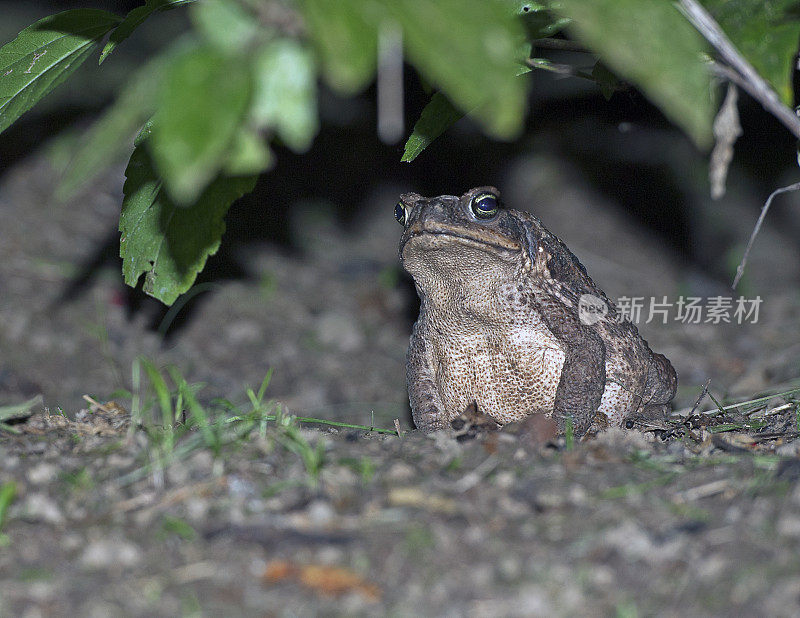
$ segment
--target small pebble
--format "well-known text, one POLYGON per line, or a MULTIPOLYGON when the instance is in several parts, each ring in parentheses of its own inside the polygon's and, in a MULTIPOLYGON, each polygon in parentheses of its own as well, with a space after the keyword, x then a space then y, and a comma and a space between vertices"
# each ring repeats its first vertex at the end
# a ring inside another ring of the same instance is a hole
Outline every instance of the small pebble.
POLYGON ((130 567, 137 565, 141 560, 141 552, 137 546, 125 540, 113 539, 108 538, 96 540, 89 543, 79 560, 84 568, 95 570, 108 568, 113 566, 130 567))
POLYGON ((59 506, 47 495, 40 493, 33 493, 27 497, 22 508, 25 517, 36 520, 52 524, 59 524, 63 523, 65 519, 59 506))
POLYGON ((40 485, 49 482, 54 479, 58 471, 58 468, 52 464, 44 462, 40 462, 28 470, 27 477, 30 482, 35 485, 40 485))

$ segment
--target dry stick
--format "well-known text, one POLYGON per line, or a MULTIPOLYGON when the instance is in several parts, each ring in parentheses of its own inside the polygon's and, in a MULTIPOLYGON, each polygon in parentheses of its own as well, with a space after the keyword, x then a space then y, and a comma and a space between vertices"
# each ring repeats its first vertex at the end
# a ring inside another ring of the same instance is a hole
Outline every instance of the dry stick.
POLYGON ((751 65, 737 50, 710 14, 695 0, 679 0, 679 7, 688 19, 734 71, 726 71, 726 67, 714 67, 715 72, 722 73, 746 91, 798 138, 800 138, 800 121, 793 111, 781 103, 776 93, 751 65))
POLYGON ((88 395, 85 394, 81 397, 90 404, 93 405, 97 408, 106 413, 111 413, 113 410, 106 404, 100 403, 88 395))
POLYGON ((708 393, 709 388, 711 381, 710 377, 704 385, 702 390, 689 414, 687 418, 692 416, 708 393))
POLYGON ((774 191, 770 195, 762 208, 760 215, 750 237, 742 259, 739 265, 731 288, 735 289, 743 274, 746 263, 755 238, 759 231, 770 207, 773 198, 779 194, 792 191, 800 190, 800 183, 794 183, 794 184, 780 188, 774 191))

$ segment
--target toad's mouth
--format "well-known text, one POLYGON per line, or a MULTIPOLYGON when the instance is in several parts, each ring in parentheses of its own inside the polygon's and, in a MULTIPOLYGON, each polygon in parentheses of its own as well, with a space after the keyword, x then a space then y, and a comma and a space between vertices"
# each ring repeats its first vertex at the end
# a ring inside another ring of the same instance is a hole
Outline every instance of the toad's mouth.
POLYGON ((407 236, 401 248, 401 253, 412 239, 422 237, 450 239, 465 245, 474 247, 484 250, 492 250, 496 252, 506 252, 516 253, 522 250, 521 244, 489 228, 482 228, 474 229, 462 226, 458 226, 432 221, 416 222, 409 228, 407 236))

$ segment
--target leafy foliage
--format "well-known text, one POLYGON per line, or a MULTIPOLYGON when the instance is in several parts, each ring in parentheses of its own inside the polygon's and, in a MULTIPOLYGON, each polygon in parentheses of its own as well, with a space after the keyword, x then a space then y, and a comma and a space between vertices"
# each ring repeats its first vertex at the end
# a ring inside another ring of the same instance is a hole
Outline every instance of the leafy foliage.
POLYGON ((147 129, 140 138, 127 167, 123 206, 120 218, 121 246, 120 253, 123 260, 123 275, 127 284, 135 286, 141 275, 145 274, 144 291, 169 305, 190 287, 197 275, 203 268, 207 258, 218 250, 225 227, 224 217, 234 200, 253 190, 256 177, 230 177, 222 175, 213 180, 191 206, 183 208, 176 204, 166 192, 155 170, 151 156, 144 144, 150 136, 147 129))
POLYGON ((236 134, 246 113, 250 99, 252 83, 248 69, 234 57, 228 56, 212 46, 193 46, 177 56, 169 67, 157 99, 157 114, 153 121, 152 154, 170 196, 181 205, 191 205, 221 169, 236 134))
POLYGON ((260 127, 274 127, 283 142, 295 151, 303 151, 309 147, 318 129, 316 98, 316 75, 314 58, 310 51, 295 41, 288 39, 279 39, 267 43, 257 51, 254 59, 255 89, 251 113, 254 123, 260 127))
POLYGON ((97 45, 100 38, 119 23, 119 17, 102 10, 81 9, 68 11, 44 18, 21 32, 18 37, 0 49, 0 133, 43 97, 61 83, 80 65, 97 45))
POLYGON ((524 38, 523 28, 505 3, 487 0, 469 4, 470 9, 465 11, 462 0, 440 0, 436 2, 418 2, 414 0, 388 0, 385 8, 403 28, 409 58, 419 67, 422 73, 446 92, 456 106, 470 113, 483 124, 489 133, 504 138, 514 137, 520 132, 524 116, 526 83, 516 76, 516 52, 524 38), (454 29, 451 21, 457 14, 459 27, 454 29))
POLYGON ((659 105, 666 115, 685 130, 700 146, 708 146, 711 141, 711 128, 714 111, 711 98, 710 77, 702 58, 705 47, 703 39, 681 15, 672 3, 661 0, 562 0, 560 9, 572 19, 570 29, 592 49, 598 51, 608 66, 641 88, 643 92, 659 105))
POLYGON ((705 5, 737 47, 767 81, 769 81, 786 104, 792 104, 792 74, 795 55, 800 37, 800 15, 796 0, 703 0, 705 5))
POLYGON ((377 32, 375 21, 380 15, 371 16, 376 7, 372 3, 361 0, 303 0, 301 6, 305 19, 322 60, 324 70, 323 74, 329 86, 344 95, 354 94, 364 88, 371 80, 376 70, 377 42, 377 32))
POLYGON ((113 31, 102 51, 98 63, 102 63, 115 48, 123 41, 129 37, 136 28, 140 25, 154 12, 178 7, 196 0, 146 0, 145 5, 131 10, 117 27, 113 31))
POLYGON ((407 140, 401 161, 408 162, 413 160, 434 140, 455 122, 462 118, 464 114, 455 108, 451 102, 441 93, 436 93, 425 107, 413 129, 411 136, 407 140))
MULTIPOLYGON (((230 203, 253 188, 256 176, 273 166, 272 141, 298 152, 307 150, 319 129, 316 82, 321 78, 337 93, 349 97, 372 83, 376 70, 378 40, 383 30, 401 31, 407 60, 435 91, 405 145, 402 161, 411 161, 455 121, 468 114, 492 137, 512 140, 523 128, 530 71, 546 70, 593 81, 608 98, 621 87, 618 77, 635 86, 702 147, 710 143, 715 91, 708 70, 709 47, 672 2, 664 0, 484 0, 480 2, 396 0, 148 0, 122 18, 101 10, 70 10, 38 21, 0 49, 0 133, 72 73, 108 33, 100 63, 154 14, 181 6, 189 8, 192 28, 158 55, 143 62, 79 146, 60 188, 62 196, 72 195, 109 163, 129 155, 120 225, 124 278, 132 286, 144 275, 146 292, 169 304, 190 287, 209 256, 218 249, 230 203), (579 43, 595 70, 560 64, 546 57, 548 48, 579 43), (130 139, 146 124, 134 149, 130 139)), ((800 32, 799 15, 792 0, 702 0, 747 60, 763 73, 787 104, 790 100, 791 68, 800 32)))

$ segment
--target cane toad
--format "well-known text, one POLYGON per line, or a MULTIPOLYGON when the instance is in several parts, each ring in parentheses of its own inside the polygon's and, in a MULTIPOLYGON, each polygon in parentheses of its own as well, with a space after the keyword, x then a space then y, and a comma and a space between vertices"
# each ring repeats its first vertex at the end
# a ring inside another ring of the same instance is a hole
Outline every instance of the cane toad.
POLYGON ((402 265, 413 277, 421 302, 420 315, 413 328, 407 358, 407 382, 414 424, 425 432, 444 428, 472 405, 502 425, 538 412, 555 418, 562 432, 569 417, 578 436, 593 426, 632 424, 631 420, 663 417, 676 390, 677 377, 667 357, 653 352, 631 322, 621 319, 619 310, 594 283, 583 266, 560 239, 549 232, 533 214, 502 208, 498 190, 481 186, 462 195, 427 198, 414 193, 403 194, 394 212, 404 229, 399 248, 402 265))

